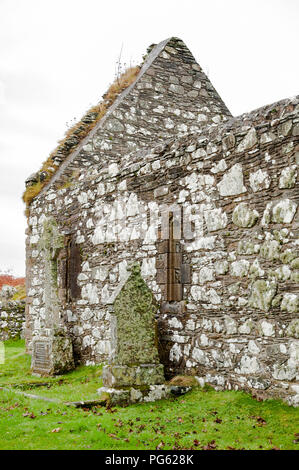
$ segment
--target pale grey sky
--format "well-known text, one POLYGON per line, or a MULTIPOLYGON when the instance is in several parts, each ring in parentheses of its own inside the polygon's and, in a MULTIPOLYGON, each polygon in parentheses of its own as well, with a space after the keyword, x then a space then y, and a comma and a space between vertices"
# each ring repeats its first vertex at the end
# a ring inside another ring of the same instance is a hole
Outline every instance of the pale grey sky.
POLYGON ((63 136, 67 126, 75 117, 79 119, 90 105, 96 104, 114 78, 119 55, 122 48, 122 63, 140 63, 149 45, 175 35, 183 39, 207 74, 233 115, 237 115, 284 98, 298 94, 298 74, 299 0, 138 0, 115 1, 92 0, 0 0, 0 200, 1 222, 0 271, 12 268, 14 275, 24 275, 24 234, 26 223, 21 197, 26 177, 37 170, 63 136))

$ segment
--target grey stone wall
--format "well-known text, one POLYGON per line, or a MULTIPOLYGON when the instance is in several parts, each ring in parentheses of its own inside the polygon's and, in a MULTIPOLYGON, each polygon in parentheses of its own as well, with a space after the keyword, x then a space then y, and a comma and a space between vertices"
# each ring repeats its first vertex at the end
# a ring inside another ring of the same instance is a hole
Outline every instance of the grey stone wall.
POLYGON ((0 301, 0 341, 4 341, 16 338, 23 337, 24 328, 25 320, 25 301, 0 301))
POLYGON ((111 351, 109 302, 125 275, 127 266, 136 261, 140 263, 142 276, 162 307, 158 317, 161 360, 169 376, 179 373, 192 374, 220 389, 245 389, 261 391, 265 394, 285 398, 291 404, 299 404, 298 285, 298 192, 296 184, 298 157, 298 98, 280 102, 215 126, 208 125, 195 134, 168 141, 150 150, 123 155, 116 163, 93 165, 87 168, 76 184, 60 189, 49 187, 46 193, 37 197, 32 204, 27 233, 27 275, 28 291, 26 327, 29 350, 32 336, 39 337, 46 327, 45 308, 45 260, 41 242, 44 231, 44 221, 51 217, 57 221, 60 233, 73 234, 80 249, 81 268, 76 280, 82 292, 78 299, 67 302, 58 276, 58 287, 61 291, 59 310, 72 337, 76 360, 87 364, 106 361, 111 351), (157 245, 161 219, 161 204, 175 204, 184 212, 191 211, 193 237, 181 236, 180 243, 183 262, 190 266, 191 277, 183 286, 183 300, 166 309, 163 297, 163 281, 158 275, 159 255, 157 245))

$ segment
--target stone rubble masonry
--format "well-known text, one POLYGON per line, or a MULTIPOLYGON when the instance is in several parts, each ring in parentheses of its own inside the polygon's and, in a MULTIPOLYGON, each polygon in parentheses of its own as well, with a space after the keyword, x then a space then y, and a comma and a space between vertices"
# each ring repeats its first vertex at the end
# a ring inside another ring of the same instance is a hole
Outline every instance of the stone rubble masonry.
POLYGON ((5 341, 9 339, 14 339, 23 337, 24 328, 25 324, 25 301, 0 301, 0 341, 5 341))
POLYGON ((111 301, 126 278, 127 268, 137 262, 141 268, 141 276, 161 307, 157 314, 159 362, 163 365, 166 378, 179 374, 195 375, 201 383, 209 383, 217 389, 239 389, 259 391, 266 396, 282 397, 291 405, 299 405, 299 307, 298 200, 297 167, 299 159, 299 97, 284 100, 233 118, 181 40, 172 39, 151 52, 151 62, 136 82, 89 137, 73 159, 62 163, 60 172, 31 204, 26 239, 27 267, 26 339, 28 351, 32 351, 32 344, 47 334, 47 293, 49 266, 43 245, 45 220, 55 220, 64 245, 53 254, 52 274, 56 280, 55 314, 67 330, 72 342, 75 363, 94 364, 110 361, 113 343, 111 301), (182 234, 172 251, 173 266, 164 266, 169 272, 163 277, 165 252, 160 252, 158 236, 161 226, 159 211, 163 204, 176 206, 192 215, 191 234, 182 234), (74 277, 68 281, 66 253, 70 238, 77 247, 74 277), (165 287, 171 282, 177 301, 165 297, 165 287), (149 225, 151 213, 157 213, 157 226, 149 225))
POLYGON ((109 164, 112 172, 117 170, 118 161, 125 156, 129 157, 129 153, 143 148, 148 149, 158 142, 162 143, 170 137, 183 135, 187 133, 198 133, 205 125, 215 126, 231 117, 231 114, 191 53, 182 41, 176 38, 171 38, 160 43, 149 54, 135 82, 127 89, 123 91, 98 124, 66 160, 57 159, 54 163, 60 167, 49 185, 58 188, 78 178, 78 174, 84 174, 85 168, 92 164, 103 166, 109 164))

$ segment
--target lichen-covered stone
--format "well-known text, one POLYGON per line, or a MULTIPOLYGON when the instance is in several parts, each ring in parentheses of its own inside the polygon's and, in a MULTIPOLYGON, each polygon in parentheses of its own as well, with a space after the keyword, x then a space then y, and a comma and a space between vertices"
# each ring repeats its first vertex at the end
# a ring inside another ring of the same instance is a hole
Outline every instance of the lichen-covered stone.
POLYGON ((228 292, 230 295, 234 295, 238 294, 240 290, 240 285, 242 284, 239 282, 235 282, 237 283, 230 284, 227 288, 228 292))
POLYGON ((266 241, 261 245, 260 254, 263 258, 265 258, 269 260, 274 260, 279 259, 280 254, 280 250, 281 248, 279 243, 275 240, 268 240, 270 241, 266 241))
POLYGON ((229 269, 229 263, 225 260, 221 261, 217 261, 214 266, 215 266, 215 269, 216 273, 222 275, 227 273, 229 269))
POLYGON ((221 181, 217 185, 219 192, 221 196, 229 196, 241 194, 245 192, 246 188, 243 183, 243 173, 241 164, 234 164, 224 175, 221 181))
POLYGON ((225 152, 228 150, 232 149, 235 145, 235 140, 236 142, 235 136, 233 133, 229 133, 222 139, 222 143, 223 149, 225 152))
POLYGON ((258 259, 256 258, 249 268, 249 276, 252 278, 261 277, 263 276, 265 272, 261 267, 258 259))
POLYGON ((284 168, 281 173, 281 175, 279 179, 279 188, 291 188, 295 186, 297 174, 297 167, 296 165, 292 165, 291 167, 284 168))
MULTIPOLYGON (((297 250, 293 250, 288 248, 287 249, 283 251, 280 255, 280 259, 282 263, 286 264, 290 263, 297 258, 298 254, 297 250)), ((291 267, 294 268, 294 266, 291 267)))
POLYGON ((119 387, 138 386, 156 384, 161 384, 165 382, 164 376, 163 365, 160 364, 146 365, 143 364, 138 366, 126 365, 108 365, 104 366, 103 371, 103 382, 106 386, 111 387, 119 387))
POLYGON ((273 222, 278 223, 284 223, 288 224, 292 222, 293 219, 296 212, 297 206, 297 204, 293 201, 289 199, 283 199, 276 204, 274 205, 272 218, 273 222))
POLYGON ((221 303, 221 297, 219 296, 214 288, 209 288, 198 286, 192 286, 191 290, 191 294, 194 300, 199 301, 205 302, 209 303, 213 305, 217 305, 221 303))
POLYGON ((255 241, 247 240, 240 240, 238 244, 238 246, 237 250, 239 254, 245 254, 249 255, 258 253, 260 249, 260 245, 256 243, 253 242, 255 241))
MULTIPOLYGON (((114 405, 143 402, 152 402, 163 399, 171 397, 171 386, 167 385, 150 385, 149 387, 145 387, 141 389, 131 387, 130 390, 125 390, 121 391, 113 389, 109 389, 108 400, 109 403, 114 405)), ((99 389, 97 393, 101 393, 101 389, 99 389)))
POLYGON ((274 365, 273 376, 276 380, 288 381, 292 381, 296 376, 298 371, 295 365, 294 364, 290 364, 286 363, 288 364, 276 364, 274 365))
POLYGON ((231 275, 235 277, 243 277, 247 275, 249 270, 250 262, 247 260, 239 260, 237 261, 236 261, 231 264, 230 271, 231 275))
POLYGON ((268 189, 270 185, 271 181, 267 171, 264 171, 260 169, 255 172, 251 173, 249 178, 251 189, 252 187, 253 192, 257 192, 260 191, 264 189, 268 189))
POLYGON ((275 140, 276 138, 275 134, 272 132, 266 132, 262 134, 260 138, 260 143, 262 144, 266 144, 275 140))
POLYGON ((254 324, 252 320, 250 319, 249 319, 244 322, 244 323, 239 326, 239 330, 240 334, 250 334, 254 328, 254 324))
POLYGON ((111 406, 121 405, 125 405, 129 403, 130 401, 130 390, 123 389, 114 389, 110 387, 102 387, 97 390, 97 392, 99 395, 99 399, 102 400, 111 406))
POLYGON ((237 322, 233 319, 227 316, 224 317, 224 322, 226 330, 226 332, 228 335, 232 335, 237 333, 237 322))
POLYGON ((292 130, 292 126, 293 126, 292 120, 288 120, 280 125, 278 129, 279 129, 279 134, 283 136, 287 136, 290 132, 292 130))
POLYGON ((290 231, 286 228, 284 228, 280 230, 273 230, 273 235, 276 240, 280 243, 283 244, 288 242, 288 237, 287 239, 289 232, 290 231))
POLYGON ((261 335, 263 336, 270 337, 274 337, 275 335, 275 328, 273 323, 265 320, 264 320, 259 323, 259 330, 261 335))
POLYGON ((197 362, 204 365, 206 364, 208 360, 204 351, 203 350, 196 347, 195 347, 192 352, 192 358, 197 362))
POLYGON ((204 215, 208 230, 209 231, 211 232, 219 230, 225 228, 227 225, 228 221, 226 213, 224 212, 220 209, 212 209, 214 210, 209 210, 204 212, 204 215))
POLYGON ((276 293, 277 287, 277 283, 273 280, 258 280, 253 283, 251 290, 251 293, 249 299, 249 306, 258 309, 268 312, 271 306, 271 302, 276 293))
POLYGON ((214 271, 212 268, 206 267, 202 267, 199 273, 199 282, 200 284, 204 284, 210 281, 213 281, 214 279, 214 271))
POLYGON ((297 339, 299 339, 299 319, 295 319, 291 321, 286 330, 286 333, 285 331, 286 336, 293 337, 297 339))
POLYGON ((290 262, 290 267, 293 269, 299 269, 299 257, 297 257, 290 262))
POLYGON ((213 165, 212 169, 211 167, 211 172, 215 174, 216 173, 223 172, 227 169, 227 165, 225 160, 223 159, 221 159, 218 163, 213 165))
POLYGON ((259 390, 266 390, 270 387, 271 383, 272 382, 268 379, 266 379, 261 376, 259 377, 254 377, 248 378, 248 385, 253 388, 259 390))
POLYGON ((268 202, 270 203, 267 203, 265 210, 264 210, 262 218, 261 223, 262 226, 266 226, 270 224, 271 222, 272 212, 273 202, 268 202))
POLYGON ((282 311, 286 311, 290 313, 297 313, 299 310, 299 296, 295 294, 291 293, 285 293, 283 296, 282 302, 281 305, 281 309, 282 311))
POLYGON ((240 143, 237 148, 237 152, 240 153, 250 149, 257 144, 257 136, 255 128, 251 128, 246 135, 240 143))
POLYGON ((259 216, 258 212, 256 210, 252 210, 247 203, 241 203, 236 206, 236 207, 233 212, 232 219, 234 224, 238 226, 239 227, 251 227, 255 225, 259 216))
POLYGON ((241 357, 241 359, 238 371, 242 374, 252 374, 259 373, 260 369, 260 366, 257 358, 246 355, 245 355, 241 357))
POLYGON ((280 281, 285 281, 290 278, 291 274, 291 271, 287 265, 283 265, 281 266, 273 271, 272 271, 274 276, 280 281))
POLYGON ((114 131, 121 132, 125 129, 123 125, 119 120, 115 119, 109 119, 107 123, 107 127, 110 131, 114 131))
POLYGON ((282 294, 278 294, 277 296, 276 294, 272 301, 272 307, 275 308, 280 306, 282 299, 282 294))

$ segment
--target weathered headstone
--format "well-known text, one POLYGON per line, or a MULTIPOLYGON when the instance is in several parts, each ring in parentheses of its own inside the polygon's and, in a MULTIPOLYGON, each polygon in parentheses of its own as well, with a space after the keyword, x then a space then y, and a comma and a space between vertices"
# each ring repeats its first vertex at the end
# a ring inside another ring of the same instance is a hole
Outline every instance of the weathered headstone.
POLYGON ((60 250, 64 247, 64 238, 59 231, 55 219, 47 219, 44 223, 44 230, 40 245, 44 257, 45 267, 45 327, 32 339, 32 358, 31 369, 33 374, 40 375, 52 375, 65 372, 74 368, 74 364, 72 342, 64 323, 61 314, 61 306, 58 295, 57 270, 57 261, 60 250))
POLYGON ((152 293, 141 276, 139 265, 134 265, 126 282, 114 300, 111 315, 111 341, 112 347, 109 364, 103 367, 103 387, 98 390, 101 396, 106 397, 111 403, 145 401, 152 401, 167 396, 168 388, 165 384, 163 365, 159 361, 157 342, 157 333, 155 316, 158 306, 152 293))

